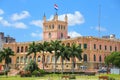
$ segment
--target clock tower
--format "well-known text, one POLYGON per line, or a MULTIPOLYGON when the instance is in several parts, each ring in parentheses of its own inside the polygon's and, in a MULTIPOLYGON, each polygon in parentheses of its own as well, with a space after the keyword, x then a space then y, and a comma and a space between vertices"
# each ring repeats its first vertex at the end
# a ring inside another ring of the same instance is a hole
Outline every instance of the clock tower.
POLYGON ((68 33, 68 20, 67 15, 65 15, 64 20, 65 21, 58 20, 58 14, 56 13, 53 18, 52 20, 48 21, 47 20, 45 14, 43 17, 43 40, 46 40, 44 41, 49 40, 54 40, 61 39, 65 39, 69 36, 67 35, 68 33))

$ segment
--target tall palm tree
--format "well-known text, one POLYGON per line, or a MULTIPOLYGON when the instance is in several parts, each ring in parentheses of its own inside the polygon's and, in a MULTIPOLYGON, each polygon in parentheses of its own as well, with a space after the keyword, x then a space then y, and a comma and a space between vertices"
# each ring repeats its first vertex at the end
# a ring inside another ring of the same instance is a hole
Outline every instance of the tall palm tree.
POLYGON ((9 63, 11 63, 11 59, 10 56, 14 56, 14 50, 13 52, 11 48, 10 50, 9 46, 8 48, 3 48, 2 52, 1 50, 0 53, 0 62, 3 60, 5 60, 5 70, 6 76, 7 76, 9 69, 9 63))
POLYGON ((56 60, 58 60, 61 56, 62 63, 61 68, 62 66, 62 74, 63 74, 64 62, 63 64, 64 60, 68 59, 66 60, 69 60, 68 52, 68 48, 66 46, 62 45, 60 45, 60 50, 56 55, 56 60))
POLYGON ((44 69, 45 62, 43 61, 45 61, 45 57, 44 53, 48 51, 49 53, 49 48, 48 50, 50 43, 45 41, 43 43, 39 43, 38 46, 38 51, 42 52, 40 51, 42 51, 43 55, 42 53, 43 58, 42 56, 43 69, 44 69))
POLYGON ((78 58, 80 61, 82 58, 81 53, 82 55, 82 50, 79 45, 78 47, 74 42, 69 48, 69 56, 72 60, 72 73, 74 73, 74 70, 75 58, 78 58))
POLYGON ((38 47, 36 43, 35 45, 35 42, 34 42, 30 44, 28 50, 28 52, 26 56, 31 55, 29 54, 34 54, 34 62, 36 62, 36 55, 38 51, 38 47))
POLYGON ((51 43, 51 48, 53 52, 54 50, 55 62, 54 73, 56 72, 56 62, 57 62, 56 58, 57 60, 56 55, 60 49, 60 45, 61 41, 56 40, 54 41, 49 42, 51 43))

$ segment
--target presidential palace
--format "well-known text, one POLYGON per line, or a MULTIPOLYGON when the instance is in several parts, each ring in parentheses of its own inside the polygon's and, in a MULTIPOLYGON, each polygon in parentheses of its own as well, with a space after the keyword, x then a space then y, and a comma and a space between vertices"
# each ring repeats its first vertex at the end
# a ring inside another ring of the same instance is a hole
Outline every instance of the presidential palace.
MULTIPOLYGON (((62 21, 58 19, 58 15, 56 14, 55 14, 52 20, 49 21, 47 20, 45 14, 43 17, 43 40, 39 41, 35 41, 35 43, 41 43, 45 41, 56 40, 61 40, 62 42, 62 44, 69 45, 69 46, 73 44, 71 43, 75 43, 80 46, 83 51, 82 54, 82 58, 83 58, 80 62, 76 57, 75 62, 76 63, 74 66, 75 71, 78 72, 84 69, 89 70, 96 70, 100 68, 101 67, 105 66, 105 62, 104 61, 107 55, 111 54, 111 52, 118 51, 120 51, 120 40, 115 38, 115 35, 113 34, 109 36, 98 37, 88 36, 82 36, 74 38, 70 38, 70 36, 68 36, 68 18, 66 14, 63 21, 62 21)), ((10 47, 14 52, 15 56, 11 57, 11 62, 10 67, 13 69, 17 69, 22 70, 27 63, 33 58, 33 55, 30 55, 27 57, 24 56, 27 54, 27 50, 29 46, 32 42, 13 42, 11 43, 4 43, 3 46, 5 48, 10 47)), ((55 58, 54 55, 55 54, 51 54, 47 52, 45 52, 45 70, 48 71, 52 71, 54 67, 55 58)), ((71 70, 72 64, 71 65, 72 61, 71 60, 69 61, 65 60, 67 61, 64 61, 64 71, 68 71, 71 70)), ((36 58, 38 66, 42 69, 42 54, 38 53, 36 58)), ((59 58, 56 65, 57 71, 60 71, 61 69, 61 58, 59 58)), ((1 64, 0 62, 1 70, 4 65, 4 60, 1 64)))

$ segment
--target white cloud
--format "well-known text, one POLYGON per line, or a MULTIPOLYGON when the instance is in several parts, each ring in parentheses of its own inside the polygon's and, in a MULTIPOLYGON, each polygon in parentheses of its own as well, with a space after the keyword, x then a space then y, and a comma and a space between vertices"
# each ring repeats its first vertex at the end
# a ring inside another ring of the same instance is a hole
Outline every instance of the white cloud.
POLYGON ((34 20, 29 23, 31 24, 42 28, 43 26, 43 21, 41 20, 34 20))
POLYGON ((43 34, 38 32, 32 32, 31 35, 33 37, 37 37, 42 38, 43 34))
POLYGON ((7 26, 7 27, 12 25, 7 21, 2 18, 4 17, 0 17, 0 22, 3 26, 7 26))
MULTIPOLYGON (((76 12, 73 14, 69 13, 67 14, 68 18, 68 25, 71 26, 78 25, 84 23, 84 18, 82 14, 78 11, 74 11, 76 12)), ((41 20, 34 20, 30 22, 30 24, 41 27, 43 27, 43 21, 41 20)), ((64 15, 60 15, 58 16, 59 20, 65 21, 64 20, 66 14, 62 14, 64 15)), ((54 17, 52 14, 49 19, 48 17, 48 20, 52 20, 54 17)))
POLYGON ((68 32, 68 36, 70 36, 72 38, 78 37, 82 36, 82 35, 74 31, 70 31, 72 32, 68 32))
MULTIPOLYGON (((75 11, 74 14, 68 13, 67 15, 68 17, 68 25, 71 26, 77 25, 81 24, 85 22, 83 15, 78 11, 75 11)), ((62 14, 64 15, 60 15, 59 14, 58 19, 64 21, 65 16, 66 14, 62 14)), ((52 14, 48 20, 52 20, 54 16, 52 14)))
POLYGON ((4 14, 4 12, 1 8, 0 11, 0 15, 4 14))
POLYGON ((27 11, 23 11, 20 13, 16 13, 11 16, 11 19, 14 21, 20 20, 26 18, 30 16, 29 12, 27 11))
POLYGON ((13 24, 12 23, 13 27, 22 29, 26 29, 28 27, 22 22, 17 22, 13 24))

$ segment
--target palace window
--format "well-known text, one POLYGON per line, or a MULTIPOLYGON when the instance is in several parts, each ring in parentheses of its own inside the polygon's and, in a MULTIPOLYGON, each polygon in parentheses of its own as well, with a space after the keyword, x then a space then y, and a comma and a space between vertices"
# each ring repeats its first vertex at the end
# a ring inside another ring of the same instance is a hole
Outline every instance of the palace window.
POLYGON ((54 24, 52 24, 52 29, 54 29, 54 24))
POLYGON ((110 46, 110 51, 112 51, 112 46, 110 46))
POLYGON ((28 51, 28 47, 26 46, 25 48, 25 52, 27 52, 28 51))
POLYGON ((52 61, 54 64, 55 60, 55 56, 52 57, 52 61))
POLYGON ((60 30, 60 25, 58 25, 58 29, 60 30))
POLYGON ((20 63, 23 63, 24 60, 23 55, 20 60, 20 63))
POLYGON ((115 51, 117 51, 117 47, 115 45, 115 51))
POLYGON ((102 61, 101 54, 99 57, 99 61, 101 62, 102 61))
POLYGON ((48 34, 49 38, 51 38, 51 33, 48 34))
POLYGON ((40 62, 41 60, 39 55, 37 59, 39 59, 36 61, 40 62))
POLYGON ((87 49, 87 45, 88 44, 84 43, 84 49, 87 49))
POLYGON ((23 45, 21 48, 21 52, 23 52, 23 45))
POLYGON ((86 63, 87 61, 87 54, 84 54, 83 58, 86 63))
POLYGON ((96 44, 94 44, 94 49, 96 49, 96 44))
POLYGON ((105 44, 105 50, 107 50, 107 46, 105 44))
POLYGON ((19 53, 20 49, 19 51, 19 47, 17 47, 17 53, 19 53))
POLYGON ((50 56, 47 56, 47 62, 46 60, 47 63, 50 62, 50 56))
POLYGON ((63 37, 63 33, 61 33, 61 40, 63 37))
POLYGON ((19 57, 17 57, 16 62, 17 63, 19 63, 19 57))
POLYGON ((102 46, 100 44, 99 47, 100 51, 102 48, 102 46))
POLYGON ((96 61, 96 55, 94 55, 94 61, 96 61))

